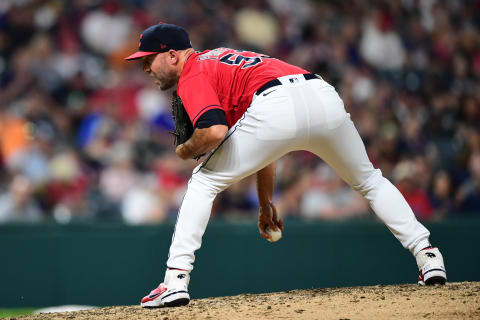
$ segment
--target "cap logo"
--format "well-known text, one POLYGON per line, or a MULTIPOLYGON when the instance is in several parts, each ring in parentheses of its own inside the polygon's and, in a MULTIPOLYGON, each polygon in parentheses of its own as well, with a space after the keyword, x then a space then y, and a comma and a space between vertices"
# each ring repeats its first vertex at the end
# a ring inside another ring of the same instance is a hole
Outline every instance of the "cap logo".
POLYGON ((160 47, 161 49, 165 49, 167 46, 165 44, 161 44, 160 47))
MULTIPOLYGON (((142 46, 141 45, 141 40, 140 42, 139 40, 138 47, 142 46)), ((140 34, 140 40, 142 39, 143 35, 144 34, 140 34)))

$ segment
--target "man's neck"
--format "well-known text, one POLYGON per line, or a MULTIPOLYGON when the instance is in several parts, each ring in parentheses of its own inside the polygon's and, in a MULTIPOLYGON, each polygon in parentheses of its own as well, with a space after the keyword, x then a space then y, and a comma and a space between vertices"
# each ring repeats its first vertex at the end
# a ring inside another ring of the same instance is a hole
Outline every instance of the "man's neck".
POLYGON ((190 48, 183 51, 182 52, 181 58, 179 66, 178 77, 180 77, 180 75, 183 70, 184 66, 186 62, 190 56, 194 51, 194 49, 192 48, 190 48))

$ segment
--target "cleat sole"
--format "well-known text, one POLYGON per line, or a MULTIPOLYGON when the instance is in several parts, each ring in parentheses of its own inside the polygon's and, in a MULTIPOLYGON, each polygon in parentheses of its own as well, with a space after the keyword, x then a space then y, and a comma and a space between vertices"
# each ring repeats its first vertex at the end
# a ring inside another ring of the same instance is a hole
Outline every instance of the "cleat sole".
POLYGON ((181 299, 177 299, 170 302, 165 302, 164 305, 166 307, 171 307, 184 306, 188 304, 190 300, 187 298, 179 298, 181 299))
POLYGON ((444 277, 440 276, 435 276, 430 278, 426 280, 425 279, 425 284, 428 285, 445 285, 446 281, 446 279, 444 277))

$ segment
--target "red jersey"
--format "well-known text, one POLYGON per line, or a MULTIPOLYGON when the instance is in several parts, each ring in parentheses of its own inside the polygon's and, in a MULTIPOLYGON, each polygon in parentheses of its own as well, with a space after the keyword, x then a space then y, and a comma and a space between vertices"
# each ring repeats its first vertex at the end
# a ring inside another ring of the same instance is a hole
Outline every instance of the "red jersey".
POLYGON ((177 91, 194 126, 199 117, 207 111, 215 108, 224 110, 228 128, 235 124, 250 105, 254 93, 264 84, 271 80, 287 75, 308 73, 306 70, 271 57, 253 52, 236 50, 227 48, 220 48, 201 52, 195 52, 188 57, 179 79, 177 91))

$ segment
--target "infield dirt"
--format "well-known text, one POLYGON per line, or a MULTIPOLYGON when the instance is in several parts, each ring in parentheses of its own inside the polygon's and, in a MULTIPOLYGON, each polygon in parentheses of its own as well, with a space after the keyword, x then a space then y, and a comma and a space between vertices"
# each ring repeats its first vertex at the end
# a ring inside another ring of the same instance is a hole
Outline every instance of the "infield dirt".
POLYGON ((480 282, 462 282, 460 283, 449 283, 445 286, 423 287, 416 285, 401 285, 337 288, 300 290, 263 294, 244 294, 235 296, 192 300, 188 306, 174 308, 146 309, 136 306, 121 306, 101 308, 85 311, 25 316, 15 318, 25 320, 52 319, 73 319, 77 320, 91 319, 95 320, 132 319, 154 319, 169 320, 192 319, 239 319, 243 320, 266 319, 350 319, 354 320, 367 319, 480 319, 480 282))

